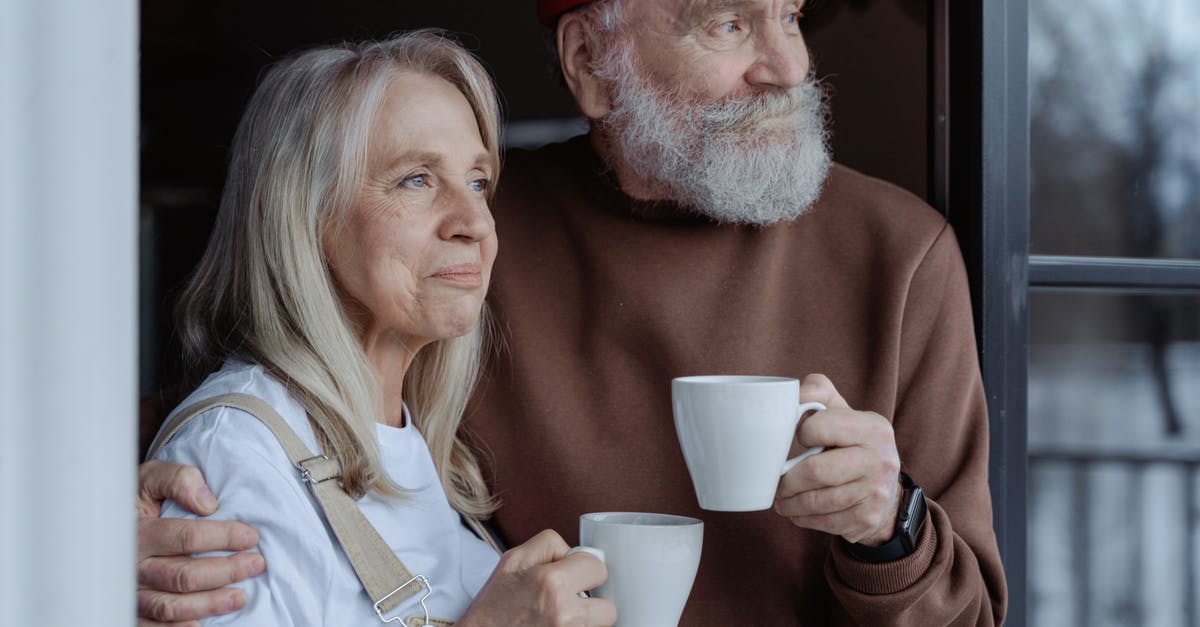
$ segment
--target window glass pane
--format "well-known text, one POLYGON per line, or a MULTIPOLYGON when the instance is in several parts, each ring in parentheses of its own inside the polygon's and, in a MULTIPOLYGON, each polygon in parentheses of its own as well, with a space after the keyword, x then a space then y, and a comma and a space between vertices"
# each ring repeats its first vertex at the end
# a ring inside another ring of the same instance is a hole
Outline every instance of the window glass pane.
POLYGON ((1052 254, 1200 259, 1200 62, 1200 3, 1195 0, 1089 0, 1030 0, 1029 63, 1031 134, 1030 154, 1031 186, 1030 213, 1031 253, 1052 254))
POLYGON ((1030 625, 1041 627, 1065 625, 1199 625, 1198 600, 1200 480, 1200 296, 1156 296, 1101 293, 1033 291, 1030 296, 1030 338, 1028 395, 1029 493, 1028 594, 1030 625))

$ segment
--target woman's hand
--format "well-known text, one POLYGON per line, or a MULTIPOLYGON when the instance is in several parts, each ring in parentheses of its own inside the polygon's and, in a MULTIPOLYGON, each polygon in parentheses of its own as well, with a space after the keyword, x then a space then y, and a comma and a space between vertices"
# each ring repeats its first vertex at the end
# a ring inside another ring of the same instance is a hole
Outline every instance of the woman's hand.
POLYGON ((513 625, 536 627, 599 627, 614 625, 616 618, 616 607, 606 599, 580 597, 579 593, 598 586, 607 579, 607 571, 602 561, 586 553, 567 554, 569 547, 555 531, 545 530, 523 544, 511 549, 504 554, 494 572, 466 613, 456 624, 460 627, 497 627, 513 625))
POLYGON ((161 519, 159 515, 163 501, 169 498, 196 515, 209 515, 217 510, 217 501, 195 468, 151 460, 139 466, 139 491, 137 503, 138 529, 138 553, 137 560, 139 625, 188 624, 195 620, 240 609, 245 603, 244 591, 223 586, 260 574, 266 567, 259 553, 235 553, 231 556, 195 559, 190 554, 212 551, 244 551, 257 545, 257 533, 247 525, 238 522, 173 519, 161 519))

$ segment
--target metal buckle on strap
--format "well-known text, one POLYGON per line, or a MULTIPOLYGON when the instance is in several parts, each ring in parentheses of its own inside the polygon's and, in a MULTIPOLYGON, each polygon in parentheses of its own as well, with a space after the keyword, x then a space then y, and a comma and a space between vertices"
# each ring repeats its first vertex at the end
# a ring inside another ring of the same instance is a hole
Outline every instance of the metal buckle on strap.
POLYGON ((339 474, 318 480, 314 480, 311 471, 303 465, 307 463, 318 460, 328 461, 329 458, 326 455, 322 454, 299 461, 295 466, 300 472, 302 481, 308 484, 314 485, 329 480, 339 478, 339 474))
POLYGON ((394 590, 381 598, 374 603, 374 608, 377 615, 383 623, 398 622, 401 627, 428 627, 430 623, 429 611, 425 601, 434 593, 431 585, 427 578, 422 575, 417 575, 402 584, 394 590), (391 618, 385 618, 382 605, 386 600, 399 592, 415 582, 416 582, 427 591, 420 599, 420 604, 424 617, 423 621, 421 625, 409 625, 398 615, 391 618))

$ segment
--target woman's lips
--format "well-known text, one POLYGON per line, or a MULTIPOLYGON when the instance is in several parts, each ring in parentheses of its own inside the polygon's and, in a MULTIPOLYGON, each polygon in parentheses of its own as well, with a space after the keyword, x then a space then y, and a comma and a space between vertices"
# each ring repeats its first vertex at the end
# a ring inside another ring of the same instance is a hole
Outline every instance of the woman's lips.
POLYGON ((447 281, 465 287, 478 287, 483 285, 483 278, 479 264, 461 264, 443 268, 431 275, 431 278, 447 281))

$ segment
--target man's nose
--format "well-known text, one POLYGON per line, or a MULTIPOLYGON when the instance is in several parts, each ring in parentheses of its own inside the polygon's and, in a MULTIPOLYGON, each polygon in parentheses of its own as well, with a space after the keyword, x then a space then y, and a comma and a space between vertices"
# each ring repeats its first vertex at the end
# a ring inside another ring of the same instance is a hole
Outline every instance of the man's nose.
POLYGON ((806 77, 810 68, 808 52, 802 34, 785 32, 781 26, 759 30, 757 45, 759 56, 746 73, 746 81, 751 84, 776 87, 788 89, 800 85, 806 77))

